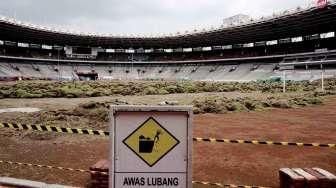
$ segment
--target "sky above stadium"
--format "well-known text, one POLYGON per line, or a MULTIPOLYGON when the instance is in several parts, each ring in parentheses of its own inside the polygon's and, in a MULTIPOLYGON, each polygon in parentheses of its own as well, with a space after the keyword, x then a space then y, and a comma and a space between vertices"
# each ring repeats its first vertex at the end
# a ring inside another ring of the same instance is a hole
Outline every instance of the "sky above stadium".
POLYGON ((279 12, 290 9, 294 9, 298 6, 306 6, 314 0, 0 0, 0 15, 10 17, 14 17, 18 20, 46 26, 76 30, 87 32, 93 32, 119 34, 148 34, 173 33, 202 28, 208 28, 221 25, 223 19, 238 14, 246 14, 255 18, 272 15, 275 12, 279 12))

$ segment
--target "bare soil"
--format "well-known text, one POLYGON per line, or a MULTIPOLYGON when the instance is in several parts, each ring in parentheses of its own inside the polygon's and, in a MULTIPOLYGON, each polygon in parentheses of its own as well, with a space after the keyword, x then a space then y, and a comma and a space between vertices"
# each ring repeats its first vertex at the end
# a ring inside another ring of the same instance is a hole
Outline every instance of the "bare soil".
MULTIPOLYGON (((284 167, 320 167, 336 174, 336 150, 329 148, 302 148, 290 146, 265 146, 212 143, 194 143, 193 150, 193 180, 218 182, 230 184, 256 185, 278 187, 278 169, 284 167)), ((293 109, 276 109, 260 112, 245 112, 239 113, 194 115, 194 137, 210 137, 236 139, 242 139, 271 140, 276 141, 336 143, 336 97, 328 97, 324 105, 293 109)), ((104 138, 87 136, 42 134, 40 139, 30 137, 30 132, 15 131, 0 129, 0 160, 6 160, 87 169, 97 161, 108 157, 108 139, 104 138)), ((7 176, 47 182, 77 186, 86 186, 89 180, 89 174, 74 172, 68 172, 57 170, 41 169, 3 164, 0 164, 0 176, 7 176)), ((18 100, 5 99, 0 101, 0 107, 19 107, 26 106, 43 108, 48 110, 62 108, 72 108, 76 104, 83 102, 79 99, 57 99, 26 99, 18 100), (63 100, 61 104, 58 100, 63 100)), ((0 121, 20 118, 22 114, 1 114, 0 121)), ((211 186, 197 186, 197 188, 206 188, 211 186)), ((159 98, 154 100, 163 100, 159 98)))
MULTIPOLYGON (((237 184, 270 186, 275 187, 279 186, 278 179, 278 169, 285 167, 320 167, 336 174, 336 150, 328 148, 304 148, 284 146, 236 145, 200 143, 194 143, 194 173, 195 179, 204 179, 210 181, 217 181, 237 184)), ((270 111, 262 112, 237 113, 220 115, 212 114, 200 115, 195 117, 195 121, 194 136, 205 137, 264 140, 315 143, 336 143, 336 103, 335 98, 329 98, 325 105, 321 106, 309 107, 297 109, 277 109, 270 111)))

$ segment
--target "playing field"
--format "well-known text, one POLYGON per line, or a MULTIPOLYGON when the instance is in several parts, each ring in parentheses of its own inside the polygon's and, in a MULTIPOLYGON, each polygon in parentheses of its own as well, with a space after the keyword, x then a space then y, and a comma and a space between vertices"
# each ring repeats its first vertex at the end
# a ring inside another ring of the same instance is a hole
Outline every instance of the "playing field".
MULTIPOLYGON (((289 146, 276 146, 244 144, 235 144, 196 142, 193 148, 193 180, 216 182, 229 184, 255 185, 277 187, 278 183, 278 169, 284 167, 320 167, 336 174, 336 148, 316 148, 289 146)), ((325 97, 325 104, 300 108, 284 109, 270 109, 263 111, 228 113, 224 114, 202 114, 194 116, 194 137, 257 140, 265 140, 312 143, 336 143, 336 97, 325 97)), ((38 134, 25 131, 19 131, 4 129, 0 129, 0 159, 5 160, 41 164, 86 169, 100 159, 108 158, 108 138, 103 137, 57 134, 38 134)), ((89 175, 84 173, 12 165, 0 164, 0 176, 7 176, 75 186, 86 186, 89 182, 89 175)), ((8 107, 37 107, 49 112, 59 109, 66 109, 71 108, 84 100, 104 100, 108 98, 74 99, 0 99, 1 108, 8 107)), ((49 119, 48 114, 35 113, 31 114, 17 113, 1 113, 0 121, 24 122, 26 120, 34 123, 34 119, 41 121, 45 118, 49 119)), ((64 127, 71 126, 78 116, 73 118, 71 114, 55 121, 59 126, 62 121, 64 127)), ((94 128, 104 128, 108 122, 98 123, 93 119, 89 119, 83 123, 94 128)), ((185 93, 171 98, 178 100, 188 97, 185 93)), ((126 99, 135 101, 142 96, 136 96, 126 99)), ((159 101, 163 99, 154 95, 153 99, 159 101)), ((209 187, 211 186, 196 185, 194 187, 209 187)))

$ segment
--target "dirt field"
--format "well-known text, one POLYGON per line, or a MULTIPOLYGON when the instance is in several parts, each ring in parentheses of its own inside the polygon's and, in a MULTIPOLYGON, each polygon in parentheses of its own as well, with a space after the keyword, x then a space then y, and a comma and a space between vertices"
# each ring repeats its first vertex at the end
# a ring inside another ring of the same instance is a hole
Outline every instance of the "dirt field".
MULTIPOLYGON (((193 180, 219 182, 229 184, 258 185, 276 187, 278 183, 277 170, 283 167, 320 167, 336 174, 336 149, 320 148, 302 148, 286 146, 266 146, 240 145, 217 143, 194 143, 193 166, 193 180)), ((260 112, 247 112, 237 113, 196 115, 194 122, 194 137, 209 137, 239 139, 252 139, 282 141, 336 143, 336 97, 328 97, 325 105, 293 109, 277 109, 260 112)), ((85 136, 53 135, 43 139, 30 139, 28 132, 16 132, 13 137, 13 132, 1 128, 0 147, 0 160, 7 160, 86 169, 100 159, 107 158, 108 152, 108 140, 104 138, 85 136)), ((88 182, 90 176, 82 173, 14 166, 0 164, 0 176, 7 176, 77 186, 85 186, 88 182)), ((56 100, 44 99, 37 100, 31 99, 6 99, 0 101, 0 107, 16 107, 29 106, 33 103, 38 107, 51 110, 57 106, 69 107, 83 101, 71 99, 74 103, 63 105, 56 100)), ((204 188, 209 186, 194 186, 198 188, 204 188)), ((160 101, 161 98, 154 101, 160 101)))
MULTIPOLYGON (((260 185, 276 187, 278 183, 277 169, 284 167, 320 167, 336 173, 336 149, 312 148, 304 148, 281 146, 228 145, 223 144, 194 143, 194 173, 195 179, 204 179, 210 181, 217 181, 237 184, 254 185, 260 185)), ((280 141, 332 143, 336 143, 336 117, 336 98, 330 98, 326 105, 318 107, 309 107, 300 109, 278 110, 274 110, 266 112, 256 112, 219 115, 209 114, 196 116, 195 123, 194 136, 223 138, 252 139, 280 141)))

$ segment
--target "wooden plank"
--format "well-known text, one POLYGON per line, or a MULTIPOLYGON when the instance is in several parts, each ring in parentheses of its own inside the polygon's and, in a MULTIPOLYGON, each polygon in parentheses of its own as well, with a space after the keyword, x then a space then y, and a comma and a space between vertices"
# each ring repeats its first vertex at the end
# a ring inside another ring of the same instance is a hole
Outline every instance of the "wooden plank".
POLYGON ((314 168, 312 169, 318 172, 328 178, 328 179, 336 181, 336 176, 333 174, 327 171, 320 168, 314 168))
POLYGON ((305 178, 302 176, 296 173, 296 172, 289 168, 283 168, 279 170, 280 184, 280 188, 305 188, 305 178))
POLYGON ((304 177, 305 179, 306 184, 306 188, 320 188, 319 186, 319 182, 318 178, 312 175, 300 168, 293 168, 293 172, 294 171, 298 174, 304 177))
POLYGON ((333 174, 327 171, 320 168, 313 168, 313 170, 314 170, 326 177, 329 181, 329 185, 328 185, 329 187, 327 188, 335 188, 336 186, 336 176, 333 174))
POLYGON ((319 187, 322 188, 330 188, 330 180, 325 176, 316 171, 311 168, 304 168, 304 170, 317 178, 318 178, 319 182, 319 187))

